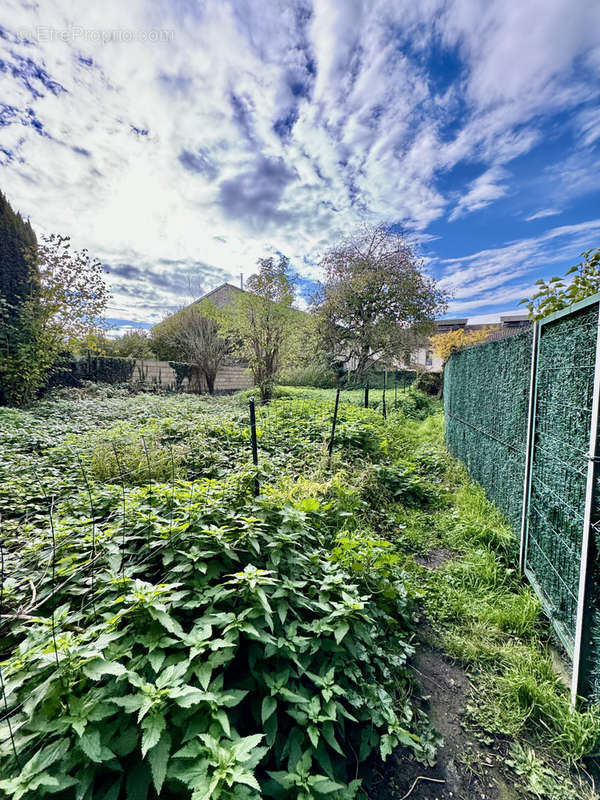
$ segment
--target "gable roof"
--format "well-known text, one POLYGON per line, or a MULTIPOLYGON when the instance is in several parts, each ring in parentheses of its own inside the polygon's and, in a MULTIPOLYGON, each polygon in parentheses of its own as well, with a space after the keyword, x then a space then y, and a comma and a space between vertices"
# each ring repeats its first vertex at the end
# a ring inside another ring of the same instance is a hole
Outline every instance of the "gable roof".
POLYGON ((220 308, 232 302, 234 295, 248 293, 247 291, 227 282, 225 282, 203 295, 193 303, 198 303, 208 299, 215 305, 220 308))

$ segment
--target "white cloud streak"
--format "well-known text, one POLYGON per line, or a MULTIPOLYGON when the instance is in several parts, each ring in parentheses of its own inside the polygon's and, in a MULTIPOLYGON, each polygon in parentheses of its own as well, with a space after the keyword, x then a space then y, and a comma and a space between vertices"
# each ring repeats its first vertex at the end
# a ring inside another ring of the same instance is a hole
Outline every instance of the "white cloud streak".
MULTIPOLYGON (((428 225, 449 215, 452 221, 478 211, 512 193, 509 163, 541 142, 544 115, 585 106, 577 125, 583 148, 593 146, 598 135, 594 82, 600 73, 598 38, 600 6, 584 0, 575 14, 567 0, 545 2, 446 0, 387 2, 380 0, 300 0, 275 2, 267 13, 261 0, 205 0, 196 4, 180 0, 159 6, 142 0, 73 5, 69 0, 19 3, 12 0, 4 10, 9 23, 0 39, 5 68, 0 71, 0 159, 3 188, 39 231, 72 233, 75 245, 87 247, 111 267, 112 316, 152 323, 178 304, 189 276, 196 276, 205 289, 252 270, 257 257, 284 251, 304 277, 318 277, 318 255, 360 221, 394 220, 425 241, 428 225), (93 41, 94 31, 169 32, 164 41, 93 41), (440 178, 462 163, 481 166, 481 174, 468 184, 441 189, 440 178), (449 52, 456 59, 456 72, 445 76, 436 61, 449 52), (37 26, 78 35, 40 39, 37 26), (33 31, 26 41, 16 35, 22 30, 33 31)), ((555 181, 581 182, 581 153, 557 173, 555 181)), ((494 277, 483 269, 479 294, 493 289, 494 277)), ((477 291, 472 279, 463 284, 457 269, 458 291, 477 291)))

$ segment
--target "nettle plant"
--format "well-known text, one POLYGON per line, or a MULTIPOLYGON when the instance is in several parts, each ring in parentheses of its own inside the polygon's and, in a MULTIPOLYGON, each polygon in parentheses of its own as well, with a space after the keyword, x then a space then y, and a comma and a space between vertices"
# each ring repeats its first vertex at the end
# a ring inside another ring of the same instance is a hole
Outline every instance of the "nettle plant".
MULTIPOLYGON (((334 527, 336 497, 344 508, 343 496, 287 498, 275 488, 256 500, 251 496, 252 473, 243 471, 233 478, 127 488, 123 499, 120 486, 92 489, 97 519, 94 540, 95 561, 90 564, 90 524, 83 524, 87 497, 71 501, 62 514, 54 580, 49 573, 49 533, 39 529, 35 545, 28 550, 29 572, 41 599, 27 618, 17 621, 2 649, 13 653, 1 664, 8 718, 0 722, 0 795, 13 800, 52 797, 82 800, 139 800, 188 797, 194 800, 250 800, 254 798, 354 798, 360 790, 359 767, 374 750, 384 759, 398 744, 407 747, 418 759, 429 760, 434 753, 435 735, 413 705, 406 661, 413 651, 410 644, 411 602, 393 559, 337 558, 331 553, 348 518, 340 509, 338 531, 334 527), (68 553, 88 553, 88 560, 75 565, 68 553)), ((20 601, 16 595, 4 600, 16 608, 20 601)))

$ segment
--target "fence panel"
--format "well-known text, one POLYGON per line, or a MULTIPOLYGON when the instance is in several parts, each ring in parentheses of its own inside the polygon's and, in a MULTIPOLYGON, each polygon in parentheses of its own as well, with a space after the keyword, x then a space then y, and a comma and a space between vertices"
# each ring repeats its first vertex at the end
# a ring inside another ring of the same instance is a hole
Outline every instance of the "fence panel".
POLYGON ((547 612, 569 655, 573 655, 577 614, 579 577, 583 535, 595 365, 595 356, 598 321, 598 305, 594 304, 577 312, 540 325, 535 386, 533 436, 524 564, 525 573, 543 601, 547 612))
POLYGON ((600 443, 598 425, 600 402, 600 357, 599 294, 539 322, 535 339, 531 331, 506 339, 470 348, 453 355, 446 366, 444 393, 447 443, 451 452, 465 463, 472 477, 484 487, 488 496, 504 512, 516 534, 522 533, 521 551, 523 568, 573 663, 572 693, 600 701, 600 568, 598 540, 600 533, 600 443), (536 349, 532 365, 532 343, 536 349), (528 423, 531 388, 531 417, 528 423))
POLYGON ((453 355, 446 366, 444 377, 444 400, 446 435, 448 446, 453 455, 465 463, 471 476, 486 489, 488 496, 503 511, 517 534, 520 529, 526 445, 532 334, 529 330, 510 337, 467 349, 453 355))

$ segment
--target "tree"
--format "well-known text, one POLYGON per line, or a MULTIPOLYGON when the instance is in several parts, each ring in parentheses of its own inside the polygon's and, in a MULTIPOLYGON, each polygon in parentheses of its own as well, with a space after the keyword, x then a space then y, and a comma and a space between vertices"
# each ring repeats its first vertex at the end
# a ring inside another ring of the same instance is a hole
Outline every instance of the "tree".
POLYGON ((481 343, 486 340, 493 329, 493 326, 486 326, 480 329, 471 330, 459 329, 443 333, 440 333, 430 337, 430 341, 434 349, 435 355, 441 359, 444 365, 452 354, 467 347, 481 343))
POLYGON ((29 379, 36 374, 38 367, 35 357, 36 329, 36 319, 35 312, 39 295, 39 276, 35 268, 28 260, 27 253, 36 247, 36 237, 29 222, 24 222, 20 214, 14 212, 4 195, 0 193, 0 405, 18 403, 26 392, 29 379))
POLYGON ((7 334, 0 343, 2 350, 0 362, 0 398, 3 403, 18 405, 28 401, 34 397, 52 370, 60 353, 69 350, 74 351, 96 346, 102 325, 102 317, 109 295, 103 276, 100 262, 90 257, 87 251, 71 251, 69 237, 50 235, 35 246, 31 246, 26 254, 26 261, 33 276, 36 289, 20 306, 18 316, 11 315, 11 306, 5 302, 0 303, 0 322, 7 334))
POLYGON ((156 357, 153 347, 153 342, 148 332, 144 329, 127 331, 121 336, 114 339, 105 339, 102 343, 102 348, 109 356, 127 358, 152 359, 156 357))
POLYGON ((232 305, 224 312, 221 325, 238 344, 238 351, 247 358, 255 383, 259 388, 262 403, 267 402, 271 397, 277 375, 299 345, 299 335, 304 323, 302 313, 292 307, 295 281, 290 272, 289 259, 281 254, 277 262, 273 257, 257 259, 258 271, 247 280, 247 291, 237 297, 232 305))
POLYGON ((417 257, 414 247, 400 234, 394 233, 388 225, 364 227, 351 237, 329 251, 320 262, 325 272, 325 281, 321 283, 313 304, 325 349, 355 360, 357 374, 362 374, 376 362, 391 363, 400 358, 404 360, 415 344, 433 330, 435 316, 447 308, 447 296, 434 279, 423 272, 423 262, 417 257))
POLYGON ((541 279, 536 282, 538 289, 531 298, 522 299, 519 304, 526 304, 531 320, 539 320, 556 311, 561 310, 600 291, 600 248, 587 250, 582 253, 583 260, 578 264, 570 268, 565 274, 565 278, 553 277, 547 282, 541 279), (571 275, 575 275, 569 284, 564 279, 571 275))
POLYGON ((91 257, 87 249, 76 251, 71 249, 70 237, 52 234, 44 237, 36 249, 30 253, 30 260, 39 273, 41 286, 41 298, 40 309, 42 324, 47 337, 54 342, 59 349, 67 349, 75 352, 86 349, 96 349, 103 327, 103 316, 110 294, 104 279, 104 270, 100 261, 91 257))
POLYGON ((200 301, 180 310, 153 328, 153 339, 159 355, 167 359, 188 362, 194 365, 204 380, 210 394, 214 394, 215 379, 219 368, 227 354, 231 351, 231 345, 226 335, 220 333, 219 322, 223 313, 208 301, 200 301))
POLYGON ((34 232, 29 221, 25 222, 19 213, 15 213, 4 195, 0 191, 0 296, 7 305, 11 307, 16 315, 20 306, 36 294, 38 286, 38 277, 27 257, 27 252, 36 246, 37 242, 34 232))

